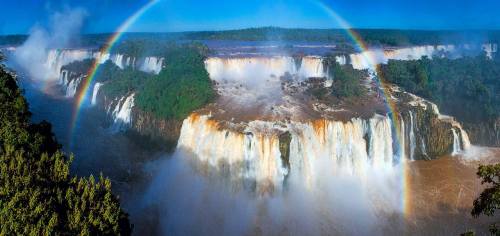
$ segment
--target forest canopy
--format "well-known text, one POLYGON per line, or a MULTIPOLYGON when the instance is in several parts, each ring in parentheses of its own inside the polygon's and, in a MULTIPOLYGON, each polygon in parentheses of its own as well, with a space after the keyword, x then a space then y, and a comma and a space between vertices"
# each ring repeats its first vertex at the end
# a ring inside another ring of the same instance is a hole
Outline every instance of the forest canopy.
POLYGON ((0 235, 97 235, 130 235, 132 227, 129 222, 127 214, 121 209, 118 198, 111 191, 111 184, 110 180, 101 176, 97 179, 92 176, 88 177, 77 177, 70 174, 70 166, 73 157, 69 157, 63 153, 52 132, 51 124, 45 121, 38 123, 31 123, 28 104, 22 93, 13 74, 0 65, 0 226, 0 235))
POLYGON ((386 64, 380 66, 381 72, 380 77, 384 80, 394 83, 404 88, 408 91, 416 94, 435 102, 446 113, 454 116, 465 122, 473 122, 493 120, 500 116, 500 61, 498 58, 490 59, 484 55, 480 55, 475 57, 466 57, 455 59, 441 58, 437 57, 432 59, 425 57, 419 60, 411 60, 407 61, 395 60, 391 60, 386 64))

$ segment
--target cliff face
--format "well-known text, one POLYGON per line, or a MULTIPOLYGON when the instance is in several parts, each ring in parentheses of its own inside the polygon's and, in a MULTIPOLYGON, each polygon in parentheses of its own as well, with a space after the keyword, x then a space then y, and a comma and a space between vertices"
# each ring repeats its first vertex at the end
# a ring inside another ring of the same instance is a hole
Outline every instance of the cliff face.
MULTIPOLYGON (((451 123, 440 120, 437 115, 432 110, 419 107, 415 107, 407 113, 403 115, 404 119, 407 123, 413 120, 414 124, 413 130, 414 134, 413 140, 411 140, 413 144, 408 143, 408 147, 414 151, 412 157, 414 160, 425 159, 433 159, 453 152, 453 145, 454 139, 452 129, 454 129, 451 123)), ((409 130, 407 135, 410 136, 409 130)), ((409 141, 410 137, 408 137, 409 141)))
POLYGON ((110 98, 102 93, 98 93, 96 99, 98 108, 102 110, 108 114, 111 130, 115 132, 125 131, 137 137, 139 143, 168 151, 173 151, 176 147, 183 121, 162 119, 156 117, 150 113, 143 111, 135 106, 134 101, 134 93, 128 94, 122 97, 114 98, 110 98))
POLYGON ((177 147, 190 153, 204 166, 228 173, 232 179, 252 180, 256 182, 255 189, 259 192, 271 192, 282 187, 283 183, 291 172, 305 174, 304 179, 313 178, 316 172, 313 168, 326 168, 317 165, 323 160, 332 161, 337 169, 348 173, 362 175, 369 170, 389 169, 402 163, 404 159, 419 160, 430 160, 449 154, 456 154, 469 147, 468 136, 453 118, 441 114, 434 104, 422 99, 401 107, 397 123, 390 114, 383 115, 375 114, 370 118, 355 117, 345 121, 340 121, 323 118, 308 120, 262 120, 240 121, 219 119, 208 113, 194 113, 183 122, 177 147))
POLYGON ((133 130, 137 132, 141 135, 147 137, 152 141, 157 143, 168 151, 173 151, 176 147, 182 125, 182 121, 180 121, 173 119, 168 120, 164 119, 160 119, 155 117, 151 114, 143 111, 135 107, 132 111, 132 126, 133 130))
POLYGON ((464 127, 469 135, 472 143, 483 146, 487 146, 500 147, 500 118, 498 118, 494 121, 488 122, 468 123, 464 123, 464 127))

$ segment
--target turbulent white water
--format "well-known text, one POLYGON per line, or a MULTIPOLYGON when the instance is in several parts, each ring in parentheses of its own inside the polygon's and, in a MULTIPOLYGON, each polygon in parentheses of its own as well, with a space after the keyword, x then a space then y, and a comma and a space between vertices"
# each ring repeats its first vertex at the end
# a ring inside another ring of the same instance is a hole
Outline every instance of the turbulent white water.
POLYGON ((113 120, 113 123, 110 129, 114 132, 122 131, 130 126, 132 121, 132 109, 134 105, 134 98, 135 94, 131 94, 126 97, 123 97, 116 101, 110 104, 107 110, 113 120))
POLYGON ((46 61, 45 66, 50 74, 48 78, 60 78, 60 73, 62 66, 63 66, 75 61, 80 61, 86 59, 93 58, 95 57, 94 52, 90 50, 78 49, 73 50, 57 49, 53 49, 48 52, 46 61))
POLYGON ((81 75, 76 78, 72 80, 70 80, 66 87, 66 89, 65 96, 69 98, 74 97, 78 88, 78 87, 83 80, 86 76, 87 75, 81 75))
MULTIPOLYGON (((355 69, 372 69, 376 64, 387 63, 389 59, 404 60, 414 60, 422 58, 424 56, 431 57, 439 52, 445 53, 446 52, 451 52, 455 50, 455 47, 452 45, 446 45, 432 46, 429 45, 425 46, 420 46, 404 48, 396 49, 375 49, 363 51, 364 52, 349 55, 351 63, 355 69)), ((339 63, 345 62, 345 59, 340 59, 339 63)))
POLYGON ((410 160, 414 160, 414 156, 416 145, 415 133, 414 128, 414 120, 413 116, 415 115, 413 113, 410 109, 409 113, 410 121, 410 130, 409 134, 410 148, 410 160))
POLYGON ((335 163, 331 171, 338 171, 348 175, 364 176, 368 170, 383 170, 390 169, 400 161, 395 156, 400 150, 393 150, 394 139, 391 128, 391 120, 387 117, 378 115, 368 120, 364 120, 355 118, 348 122, 321 120, 303 123, 299 122, 282 123, 276 122, 252 121, 243 132, 237 132, 225 129, 220 129, 216 121, 210 120, 208 116, 194 114, 185 120, 182 127, 178 147, 194 153, 200 161, 205 162, 215 168, 222 168, 220 163, 228 163, 223 167, 229 169, 237 177, 252 179, 256 179, 259 190, 264 191, 271 185, 281 189, 282 182, 288 172, 282 160, 279 145, 279 132, 288 131, 291 135, 289 163, 291 172, 301 173, 305 182, 312 183, 318 178, 316 168, 321 168, 320 163, 327 160, 335 163))
POLYGON ((460 140, 458 135, 455 129, 452 129, 453 137, 453 146, 452 155, 455 155, 459 153, 461 149, 460 146, 460 140))
MULTIPOLYGON (((110 53, 103 54, 98 51, 87 49, 53 49, 48 52, 46 61, 44 66, 50 74, 47 78, 60 78, 61 69, 63 66, 76 61, 81 61, 85 59, 99 58, 99 64, 105 63, 107 60, 111 60, 116 65, 122 69, 129 66, 135 68, 136 62, 135 57, 131 57, 120 54, 108 54, 110 53)), ((144 57, 140 63, 139 70, 150 73, 158 74, 163 67, 164 59, 156 57, 144 57)))
POLYGON ((492 59, 494 52, 495 54, 498 50, 498 48, 497 44, 483 44, 481 47, 486 54, 487 57, 491 59, 492 59))
POLYGON ((216 81, 230 80, 237 81, 250 81, 263 82, 271 77, 279 77, 284 75, 287 73, 300 79, 306 79, 310 77, 326 77, 326 72, 323 66, 323 60, 319 57, 304 57, 298 61, 291 57, 283 56, 277 57, 253 57, 231 58, 224 58, 214 57, 208 58, 205 62, 206 68, 209 73, 211 78, 216 81))
POLYGON ((91 101, 91 105, 96 105, 97 103, 97 97, 100 87, 104 84, 97 82, 96 82, 93 88, 92 98, 91 101))
MULTIPOLYGON (((347 56, 343 55, 337 56, 336 59, 339 64, 346 64, 350 62, 355 69, 374 69, 373 67, 377 64, 386 64, 390 59, 401 60, 416 60, 425 56, 431 58, 434 56, 445 56, 460 57, 460 50, 474 50, 474 46, 466 44, 464 45, 429 45, 409 47, 394 49, 374 49, 366 50, 360 53, 351 54, 347 56), (349 61, 347 59, 348 56, 349 61)), ((497 44, 482 44, 478 50, 481 50, 485 52, 487 56, 491 59, 493 54, 497 52, 497 44)))
POLYGON ((160 74, 159 73, 163 67, 163 63, 164 59, 163 58, 153 57, 146 57, 144 60, 144 61, 140 68, 142 71, 156 74, 160 74))

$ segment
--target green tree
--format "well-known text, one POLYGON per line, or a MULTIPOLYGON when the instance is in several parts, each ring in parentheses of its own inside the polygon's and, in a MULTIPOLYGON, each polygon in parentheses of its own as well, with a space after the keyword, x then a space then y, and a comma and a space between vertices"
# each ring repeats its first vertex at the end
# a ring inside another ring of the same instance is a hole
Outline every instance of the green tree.
MULTIPOLYGON (((477 173, 478 177, 482 179, 482 184, 486 184, 487 186, 476 200, 474 200, 473 208, 471 212, 472 216, 477 217, 483 214, 487 216, 493 216, 496 210, 500 209, 500 164, 496 164, 494 165, 481 165, 478 169, 477 173)), ((490 233, 496 235, 500 235, 500 231, 499 231, 496 223, 490 225, 490 233)))
POLYGON ((6 71, 4 67, 0 65, 0 235, 130 235, 131 227, 127 215, 121 208, 117 197, 112 194, 110 180, 101 176, 97 182, 93 177, 87 178, 78 178, 70 175, 70 166, 72 158, 65 155, 60 150, 60 145, 56 142, 49 123, 44 121, 36 124, 30 122, 30 114, 27 102, 18 86, 13 74, 6 71))

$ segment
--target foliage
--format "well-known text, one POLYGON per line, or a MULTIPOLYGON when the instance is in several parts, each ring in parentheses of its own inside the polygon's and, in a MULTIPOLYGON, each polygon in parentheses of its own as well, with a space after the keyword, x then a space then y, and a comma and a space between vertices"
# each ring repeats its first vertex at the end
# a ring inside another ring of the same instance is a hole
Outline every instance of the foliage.
POLYGON ((81 61, 75 61, 61 67, 61 71, 64 70, 70 71, 79 74, 86 74, 90 68, 91 68, 95 61, 94 59, 85 59, 81 61))
MULTIPOLYGON (((478 177, 482 179, 482 184, 487 184, 488 186, 480 195, 474 202, 473 208, 471 212, 472 216, 477 217, 483 214, 487 216, 493 216, 496 210, 500 208, 500 164, 496 164, 494 165, 481 165, 478 169, 477 173, 478 177)), ((496 235, 500 235, 500 232, 497 227, 497 224, 491 224, 490 227, 490 233, 496 235)))
POLYGON ((210 102, 215 98, 215 93, 212 82, 204 66, 205 55, 202 54, 197 46, 176 46, 171 48, 163 55, 167 64, 159 75, 145 81, 144 87, 138 91, 138 95, 136 101, 137 106, 144 111, 151 112, 158 117, 167 119, 172 118, 180 120, 188 116, 190 112, 201 107, 210 102))
POLYGON ((49 123, 43 122, 36 124, 30 123, 30 114, 27 103, 13 76, 0 66, 0 226, 0 235, 50 235, 54 234, 83 235, 107 235, 130 234, 131 228, 126 214, 121 210, 118 199, 112 194, 110 180, 102 177, 97 182, 93 177, 87 178, 79 178, 71 176, 69 171, 72 158, 68 158, 60 150, 60 145, 56 142, 49 123))
POLYGON ((124 68, 123 70, 108 60, 108 61, 101 66, 98 71, 95 80, 97 82, 105 82, 102 88, 102 90, 106 96, 111 97, 116 97, 123 96, 128 93, 137 90, 141 88, 145 81, 151 79, 152 75, 129 67, 124 68))
MULTIPOLYGON (((122 97, 131 92, 136 92, 136 97, 135 101, 136 107, 146 112, 150 112, 157 117, 165 119, 176 119, 181 120, 188 116, 190 112, 201 107, 210 102, 215 98, 215 93, 212 82, 204 66, 204 62, 208 49, 200 44, 194 43, 179 45, 171 43, 165 43, 162 48, 156 52, 158 57, 163 57, 166 65, 158 75, 147 73, 128 67, 121 69, 109 61, 100 67, 96 76, 96 81, 101 81, 105 83, 102 88, 103 94, 110 98, 122 97)), ((126 46, 119 46, 118 50, 137 53, 140 51, 145 50, 146 46, 139 46, 145 41, 135 41, 124 44, 126 46)))
POLYGON ((326 88, 322 89, 327 91, 313 91, 313 95, 319 98, 323 97, 327 95, 332 95, 339 99, 349 99, 359 97, 365 95, 366 91, 362 84, 368 75, 366 70, 356 70, 349 64, 344 65, 340 65, 335 59, 335 57, 327 57, 324 63, 326 64, 327 70, 329 74, 328 76, 333 79, 332 86, 328 89, 326 88))
POLYGON ((454 116, 465 122, 475 122, 482 120, 490 120, 500 116, 500 60, 493 60, 486 58, 483 54, 475 57, 465 57, 457 59, 437 58, 423 58, 419 60, 402 61, 390 60, 387 65, 380 65, 380 75, 382 79, 396 84, 404 88, 408 91, 424 97, 433 101, 446 113, 454 116))

